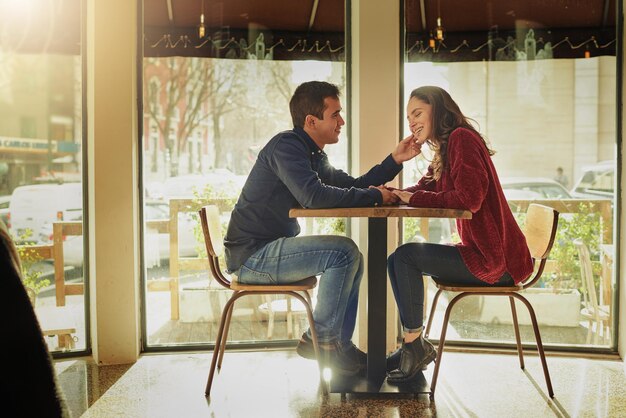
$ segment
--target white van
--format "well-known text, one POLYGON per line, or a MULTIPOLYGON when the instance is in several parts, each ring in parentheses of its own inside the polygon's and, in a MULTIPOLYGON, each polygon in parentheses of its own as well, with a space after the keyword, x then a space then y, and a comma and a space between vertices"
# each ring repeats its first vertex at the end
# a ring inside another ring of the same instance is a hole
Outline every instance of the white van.
POLYGON ((615 172, 616 164, 615 160, 609 160, 596 163, 588 166, 584 166, 582 174, 574 186, 570 193, 576 198, 599 199, 605 198, 610 199, 614 198, 615 182, 615 172))
POLYGON ((17 187, 12 194, 9 206, 10 220, 10 226, 9 230, 17 243, 28 242, 49 242, 52 223, 56 221, 76 221, 82 219, 82 183, 66 183, 64 184, 37 184, 17 187))

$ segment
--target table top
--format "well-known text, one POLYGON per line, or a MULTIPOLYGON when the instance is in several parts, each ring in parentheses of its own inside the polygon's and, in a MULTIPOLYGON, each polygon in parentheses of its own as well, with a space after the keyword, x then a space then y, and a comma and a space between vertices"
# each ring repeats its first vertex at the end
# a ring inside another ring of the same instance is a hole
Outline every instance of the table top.
POLYGON ((358 217, 377 218, 400 217, 446 218, 452 218, 471 219, 472 215, 470 211, 459 209, 435 208, 426 208, 412 207, 403 205, 397 206, 360 207, 342 208, 334 208, 316 209, 294 208, 289 211, 289 217, 358 217))

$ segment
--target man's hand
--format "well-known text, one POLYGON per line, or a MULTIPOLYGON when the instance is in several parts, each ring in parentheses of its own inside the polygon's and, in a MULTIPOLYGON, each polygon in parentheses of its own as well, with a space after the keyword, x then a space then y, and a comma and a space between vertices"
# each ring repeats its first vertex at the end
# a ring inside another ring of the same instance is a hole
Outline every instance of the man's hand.
POLYGON ((381 193, 383 201, 383 205, 392 205, 397 203, 398 202, 398 198, 393 192, 389 190, 384 186, 371 186, 368 188, 373 188, 378 189, 381 193))
POLYGON ((395 190, 392 193, 401 201, 406 204, 408 204, 413 193, 407 191, 395 190))
POLYGON ((412 133, 411 135, 399 142, 395 149, 392 153, 392 157, 397 164, 400 164, 411 159, 415 157, 421 153, 421 144, 417 143, 415 138, 412 133))

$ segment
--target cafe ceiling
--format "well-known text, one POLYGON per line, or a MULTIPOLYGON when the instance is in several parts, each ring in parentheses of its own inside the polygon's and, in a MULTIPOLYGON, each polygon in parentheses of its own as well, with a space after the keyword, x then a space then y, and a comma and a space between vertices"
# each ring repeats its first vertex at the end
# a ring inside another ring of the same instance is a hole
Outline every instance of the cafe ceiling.
MULTIPOLYGON (((518 0, 514 1, 498 0, 485 1, 469 0, 405 0, 408 32, 427 32, 435 27, 437 17, 442 17, 448 30, 454 32, 486 31, 495 25, 504 30, 512 30, 518 28, 520 24, 529 27, 554 28, 601 28, 615 26, 615 0, 518 0)), ((194 28, 199 24, 200 14, 204 11, 206 24, 210 27, 230 26, 235 29, 246 29, 250 25, 259 25, 276 31, 313 32, 342 32, 344 28, 345 6, 342 0, 234 0, 220 1, 204 0, 204 9, 202 0, 144 0, 144 14, 145 26, 149 28, 194 28)))
MULTIPOLYGON (((261 34, 267 52, 273 46, 271 59, 296 59, 317 57, 321 59, 345 59, 345 1, 335 0, 143 0, 144 52, 147 56, 179 55, 188 56, 224 56, 230 50, 237 50, 241 59, 261 34), (198 38, 200 15, 204 13, 205 38, 198 38)), ((614 54, 616 31, 616 0, 408 0, 404 0, 407 34, 407 49, 422 42, 426 44, 435 31, 437 18, 441 19, 445 36, 439 52, 443 54, 465 43, 472 47, 485 42, 488 37, 520 37, 531 28, 542 42, 549 41, 553 44, 567 39, 567 48, 561 48, 561 55, 586 41, 600 53, 614 54)), ((15 12, 0 5, 0 41, 4 45, 10 44, 20 51, 47 51, 67 53, 80 53, 80 6, 86 2, 79 0, 19 0, 24 4, 35 4, 27 11, 15 12)), ((16 1, 3 4, 22 4, 16 1)))
POLYGON ((265 28, 282 32, 287 31, 303 33, 312 32, 316 33, 337 32, 344 32, 344 2, 339 0, 228 0, 222 1, 204 0, 144 0, 144 23, 147 28, 196 28, 200 20, 200 14, 204 11, 206 25, 211 28, 228 27, 233 29, 246 30, 251 25, 265 28))
MULTIPOLYGON (((345 2, 337 0, 240 0, 218 1, 202 0, 144 0, 145 55, 179 55, 224 56, 224 50, 218 50, 226 45, 232 56, 243 58, 252 50, 254 41, 262 31, 265 48, 276 46, 272 59, 344 59, 345 2), (199 39, 196 32, 203 12, 208 38, 199 39)), ((467 0, 405 0, 406 42, 409 60, 472 60, 493 59, 495 53, 482 47, 490 36, 494 47, 504 47, 513 37, 523 44, 523 37, 532 28, 540 48, 548 42, 559 47, 553 51, 555 57, 580 56, 582 49, 591 47, 593 54, 615 54, 616 0, 491 0, 487 1, 467 0), (428 48, 428 39, 436 33, 437 18, 440 18, 445 36, 443 43, 437 42, 432 50, 428 48), (450 51, 460 52, 452 57, 450 51)))

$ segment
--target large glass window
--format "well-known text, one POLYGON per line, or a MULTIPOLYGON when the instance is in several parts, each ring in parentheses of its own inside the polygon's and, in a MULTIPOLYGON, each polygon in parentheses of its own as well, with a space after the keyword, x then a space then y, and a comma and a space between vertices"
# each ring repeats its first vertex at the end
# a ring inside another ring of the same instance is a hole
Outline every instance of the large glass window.
MULTIPOLYGON (((146 339, 148 346, 214 343, 222 309, 232 292, 221 287, 208 271, 202 235, 195 212, 203 205, 215 202, 221 208, 224 230, 232 209, 260 149, 278 132, 293 128, 288 103, 296 85, 309 80, 325 80, 340 86, 345 107, 346 98, 343 2, 315 3, 315 7, 299 2, 271 1, 261 3, 252 1, 236 2, 172 2, 169 11, 166 2, 144 0, 144 21, 142 174, 144 191, 143 219, 144 225, 143 244, 146 339)), ((299 338, 306 325, 305 311, 297 303, 273 297, 244 297, 235 304, 229 341, 246 342, 299 338)), ((345 233, 345 222, 341 220, 302 220, 303 233, 345 233)), ((347 170, 347 138, 343 132, 339 144, 325 149, 334 166, 347 170)))
POLYGON ((87 349, 84 286, 85 259, 83 248, 83 155, 81 25, 81 2, 21 0, 0 1, 0 215, 16 243, 23 265, 23 281, 33 304, 50 351, 78 351, 87 349))
MULTIPOLYGON (((536 309, 544 342, 550 346, 613 347, 615 284, 613 264, 615 257, 613 226, 616 196, 616 64, 616 5, 614 1, 563 2, 548 1, 466 2, 405 0, 405 19, 404 96, 407 100, 411 90, 422 85, 437 85, 449 91, 467 117, 471 117, 497 153, 493 157, 506 197, 521 224, 528 203, 538 201, 556 208, 561 212, 557 237, 543 281, 527 294, 536 309)), ((458 341, 514 342, 510 309, 505 299, 471 297, 458 303, 448 336, 458 341)), ((426 240, 434 242, 454 242, 457 237, 454 222, 431 220, 428 226, 404 219, 403 241, 426 240)), ((403 181, 405 185, 414 184, 426 170, 429 160, 427 155, 405 166, 403 181)), ((534 341, 528 317, 522 316, 523 339, 534 341)), ((431 301, 435 290, 431 285, 427 295, 431 301)), ((437 322, 431 335, 439 335, 437 322)), ((441 323, 444 311, 439 311, 437 317, 441 323)))

